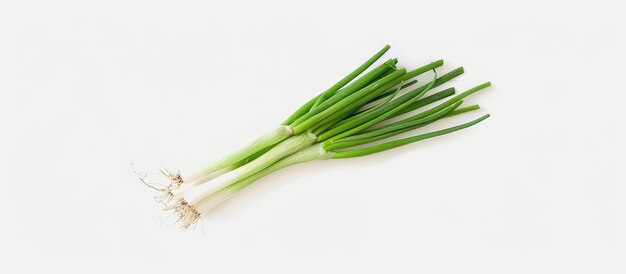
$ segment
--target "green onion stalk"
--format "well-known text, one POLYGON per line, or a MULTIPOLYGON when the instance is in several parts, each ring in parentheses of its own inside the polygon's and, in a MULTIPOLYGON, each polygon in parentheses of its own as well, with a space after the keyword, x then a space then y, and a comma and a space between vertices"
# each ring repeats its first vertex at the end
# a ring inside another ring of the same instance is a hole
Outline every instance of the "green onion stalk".
MULTIPOLYGON (((335 159, 355 157, 367 155, 387 150, 422 140, 450 133, 476 124, 489 117, 489 113, 479 118, 461 125, 437 131, 426 133, 376 146, 360 149, 355 149, 337 152, 331 150, 322 143, 319 143, 299 151, 286 157, 257 173, 230 185, 211 195, 201 200, 197 205, 197 209, 191 214, 187 214, 188 217, 182 223, 183 227, 187 227, 196 222, 198 218, 205 214, 255 181, 263 177, 286 167, 315 160, 335 159)), ((476 110, 472 107, 465 110, 466 111, 476 110)))
POLYGON ((170 185, 164 189, 166 193, 161 200, 170 200, 171 192, 175 192, 180 188, 187 188, 197 186, 237 168, 249 162, 259 155, 267 151, 278 143, 288 138, 308 130, 316 123, 322 120, 348 114, 353 109, 348 109, 336 112, 352 102, 351 106, 361 106, 370 101, 373 95, 382 93, 404 81, 442 65, 444 61, 440 60, 408 73, 403 69, 396 69, 397 59, 390 59, 354 80, 358 76, 366 70, 382 56, 391 47, 387 45, 355 70, 325 91, 321 93, 299 108, 279 126, 264 134, 256 140, 233 153, 207 165, 199 171, 185 178, 179 173, 168 173, 167 175, 170 179, 170 185))
MULTIPOLYGON (((308 145, 294 153, 288 155, 273 163, 253 171, 245 168, 236 170, 226 175, 236 175, 219 177, 216 180, 195 188, 183 194, 173 208, 176 208, 180 216, 186 216, 181 223, 185 228, 194 223, 203 215, 206 214, 217 205, 260 178, 287 166, 319 159, 332 159, 356 157, 380 152, 430 138, 451 133, 474 125, 489 117, 487 114, 469 122, 453 127, 417 135, 407 138, 391 141, 376 145, 359 148, 355 147, 386 139, 408 131, 423 127, 441 119, 480 109, 478 105, 459 108, 464 98, 491 85, 485 83, 462 93, 436 106, 401 120, 368 130, 361 130, 369 127, 377 122, 381 122, 395 116, 408 106, 421 101, 416 99, 420 95, 412 96, 417 92, 424 94, 428 89, 418 88, 393 101, 396 104, 377 105, 368 110, 344 120, 329 130, 322 133, 314 139, 306 139, 313 144, 308 145), (379 116, 363 123, 363 118, 381 111, 379 116), (414 100, 402 100, 410 97, 414 100), (351 128, 345 131, 338 130, 351 128)), ((263 163, 270 163, 259 158, 263 163)), ((450 89, 442 91, 447 93, 450 89)), ((427 86, 432 86, 433 82, 427 86)))
POLYGON ((372 70, 355 81, 351 83, 349 83, 366 70, 388 51, 391 46, 387 45, 379 51, 364 63, 328 89, 312 99, 298 109, 282 123, 261 136, 249 144, 222 158, 208 164, 204 168, 188 177, 183 180, 172 180, 174 186, 179 187, 183 182, 193 184, 201 184, 236 168, 244 161, 254 154, 274 145, 286 139, 303 131, 303 127, 300 127, 298 133, 294 129, 295 125, 304 119, 296 120, 309 113, 313 110, 319 112, 326 109, 338 101, 368 86, 373 85, 375 81, 379 84, 393 80, 397 74, 391 77, 384 77, 384 82, 381 76, 389 76, 390 71, 395 71, 396 59, 390 59, 372 70), (332 100, 326 100, 332 97, 332 100))
POLYGON ((464 72, 462 66, 441 76, 435 70, 443 65, 443 60, 435 61, 413 70, 396 67, 397 59, 390 59, 360 76, 388 50, 390 46, 386 46, 367 61, 327 90, 314 97, 298 109, 278 127, 263 135, 252 143, 221 159, 210 164, 191 176, 184 178, 179 174, 166 173, 170 180, 170 186, 162 189, 158 199, 166 205, 165 210, 174 210, 182 227, 187 229, 213 208, 255 181, 271 173, 292 165, 317 160, 357 157, 376 153, 410 144, 422 140, 451 133, 474 125, 488 118, 489 114, 463 124, 402 139, 384 141, 374 145, 372 143, 391 138, 399 134, 423 127, 439 120, 479 109, 478 105, 460 107, 465 97, 490 86, 490 82, 482 84, 450 98, 455 92, 454 88, 445 89, 429 96, 424 96, 431 90, 455 78, 464 72), (416 88, 410 87, 418 82, 410 79, 433 70, 433 79, 416 88), (447 98, 444 102, 425 110, 421 108, 447 98), (401 120, 393 119, 402 115, 409 115, 401 120), (402 96, 397 96, 401 91, 405 91, 402 96), (418 113, 412 113, 420 108, 418 113))

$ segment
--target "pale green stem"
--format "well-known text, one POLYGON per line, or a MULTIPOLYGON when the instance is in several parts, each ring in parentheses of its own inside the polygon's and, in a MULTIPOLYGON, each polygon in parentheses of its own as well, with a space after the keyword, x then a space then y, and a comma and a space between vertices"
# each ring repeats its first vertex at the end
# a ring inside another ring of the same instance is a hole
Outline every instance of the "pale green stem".
POLYGON ((322 144, 317 144, 308 147, 286 157, 253 175, 241 180, 226 187, 208 197, 204 198, 196 207, 197 211, 201 214, 205 214, 215 207, 234 195, 257 180, 269 174, 289 166, 319 159, 329 159, 333 152, 326 152, 323 148, 322 144))
POLYGON ((225 187, 254 174, 264 169, 285 157, 309 146, 315 143, 316 137, 312 134, 307 132, 295 135, 281 142, 267 152, 250 162, 236 169, 214 179, 207 183, 202 184, 187 191, 183 194, 183 198, 192 205, 215 192, 225 187))
POLYGON ((232 167, 234 165, 259 151, 271 146, 288 138, 293 135, 293 131, 291 127, 287 126, 280 126, 266 133, 253 142, 241 148, 235 152, 219 160, 213 162, 207 165, 198 172, 184 179, 184 183, 203 183, 208 181, 229 171, 232 167))

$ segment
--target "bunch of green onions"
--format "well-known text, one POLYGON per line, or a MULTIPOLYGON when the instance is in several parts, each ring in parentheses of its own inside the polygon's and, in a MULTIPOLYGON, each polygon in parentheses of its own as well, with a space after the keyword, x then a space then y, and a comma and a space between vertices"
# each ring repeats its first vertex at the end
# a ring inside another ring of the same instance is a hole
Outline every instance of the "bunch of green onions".
POLYGON ((169 185, 161 188, 152 187, 160 192, 156 199, 165 205, 165 209, 174 211, 182 228, 187 228, 196 223, 203 215, 259 178, 291 165, 315 160, 357 157, 384 151, 422 140, 454 132, 474 125, 488 118, 489 113, 463 124, 402 139, 383 141, 396 135, 419 128, 448 117, 479 109, 478 105, 461 107, 464 98, 491 85, 488 81, 455 96, 455 89, 451 87, 425 97, 431 89, 440 86, 462 74, 464 70, 461 66, 438 77, 436 70, 444 64, 442 59, 409 71, 397 67, 397 59, 391 59, 365 72, 391 47, 387 45, 363 64, 325 91, 314 97, 299 108, 280 125, 235 152, 209 164, 194 174, 184 178, 180 173, 163 172, 170 180, 169 185), (432 71, 434 76, 432 80, 417 87, 411 87, 419 81, 411 79, 432 71), (395 117, 417 110, 421 110, 401 120, 389 121, 395 117), (421 108, 447 98, 442 102, 425 110, 421 108))

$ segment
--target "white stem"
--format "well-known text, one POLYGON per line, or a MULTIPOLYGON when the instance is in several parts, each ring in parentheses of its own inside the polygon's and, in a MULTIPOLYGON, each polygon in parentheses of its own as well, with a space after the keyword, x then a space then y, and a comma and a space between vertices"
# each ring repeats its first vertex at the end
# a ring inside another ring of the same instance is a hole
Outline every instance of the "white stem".
POLYGON ((243 147, 231 154, 207 165, 200 171, 192 175, 187 179, 190 181, 194 181, 234 164, 265 148, 275 144, 288 138, 293 135, 293 129, 289 126, 282 125, 266 133, 253 142, 243 147))
POLYGON ((184 183, 187 184, 187 183, 197 185, 207 182, 224 174, 235 169, 235 165, 232 165, 227 167, 204 175, 199 175, 202 173, 198 173, 184 179, 184 183))
POLYGON ((311 145, 315 142, 316 138, 313 134, 307 132, 296 135, 285 140, 278 144, 267 152, 251 162, 241 167, 227 173, 207 183, 202 184, 187 191, 183 194, 183 198, 191 205, 194 205, 215 192, 234 183, 258 172, 273 164, 286 156, 296 152, 311 145))
POLYGON ((317 144, 301 150, 284 158, 259 172, 235 183, 207 197, 197 204, 196 209, 201 215, 205 214, 255 181, 269 174, 281 169, 295 164, 312 161, 318 159, 327 159, 334 153, 325 151, 322 144, 317 144))

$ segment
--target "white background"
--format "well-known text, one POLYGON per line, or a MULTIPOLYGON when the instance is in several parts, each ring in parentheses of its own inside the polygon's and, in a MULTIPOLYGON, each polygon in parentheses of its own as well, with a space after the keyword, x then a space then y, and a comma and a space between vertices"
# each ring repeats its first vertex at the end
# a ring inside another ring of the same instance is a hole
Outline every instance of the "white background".
POLYGON ((624 78, 626 44, 623 11, 617 1, 417 1, 309 1, 305 3, 270 1, 247 2, 231 1, 0 1, 0 157, 2 225, 0 229, 0 273, 124 273, 349 273, 626 273, 626 206, 624 78), (370 157, 316 162, 287 169, 261 180, 215 210, 195 231, 182 232, 167 222, 160 225, 160 207, 151 200, 152 192, 139 184, 130 164, 145 172, 164 167, 188 173, 220 155, 229 152, 282 121, 301 104, 336 81, 387 43, 393 45, 388 57, 398 57, 401 65, 412 68, 442 57, 447 61, 441 72, 463 65, 467 73, 450 84, 462 90, 490 80, 495 86, 468 99, 468 103, 480 103, 483 110, 442 123, 463 122, 489 111, 493 117, 468 130, 370 157))

